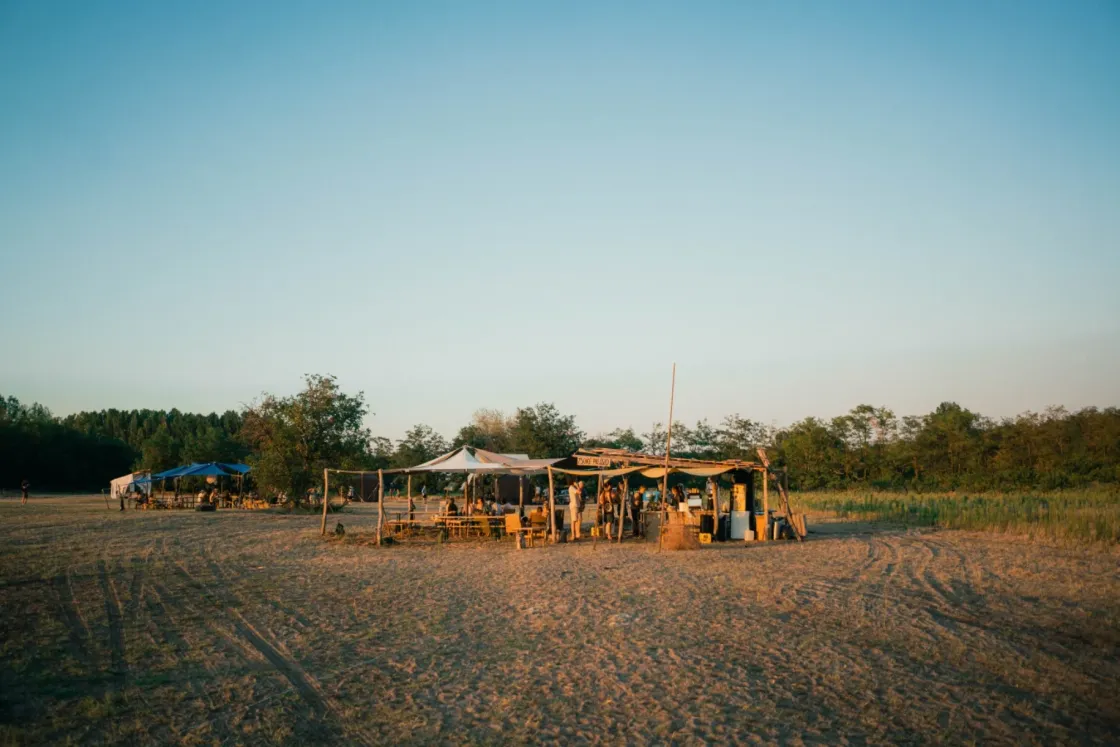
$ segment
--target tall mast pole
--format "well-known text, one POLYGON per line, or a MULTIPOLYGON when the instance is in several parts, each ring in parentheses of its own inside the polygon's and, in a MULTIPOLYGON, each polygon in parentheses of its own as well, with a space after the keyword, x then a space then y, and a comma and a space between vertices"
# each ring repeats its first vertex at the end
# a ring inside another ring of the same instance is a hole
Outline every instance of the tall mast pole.
POLYGON ((659 552, 661 551, 667 519, 668 477, 669 464, 671 445, 671 439, 673 420, 673 413, 675 394, 675 361, 672 367, 672 377, 669 416, 664 466, 663 485, 661 500, 662 506, 662 518, 661 525, 659 529, 659 552))

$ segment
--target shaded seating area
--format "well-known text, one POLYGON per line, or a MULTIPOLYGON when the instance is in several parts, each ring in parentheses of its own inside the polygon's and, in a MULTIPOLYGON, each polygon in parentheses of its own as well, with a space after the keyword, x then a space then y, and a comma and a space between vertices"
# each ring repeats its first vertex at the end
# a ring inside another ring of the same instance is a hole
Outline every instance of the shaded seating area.
POLYGON ((190 509, 209 506, 216 508, 232 508, 249 507, 251 503, 245 492, 245 476, 252 470, 248 465, 237 463, 207 462, 200 463, 196 462, 153 474, 148 478, 152 486, 159 482, 160 490, 158 495, 153 492, 149 504, 151 508, 190 509), (168 480, 173 486, 169 494, 167 488, 168 480))
MULTIPOLYGON (((329 494, 331 475, 354 475, 364 485, 371 475, 376 476, 377 484, 374 490, 378 503, 378 545, 384 536, 399 539, 430 535, 438 539, 457 540, 482 539, 501 539, 512 536, 520 540, 528 535, 528 545, 534 538, 545 536, 542 529, 532 529, 522 518, 525 507, 526 477, 543 474, 556 459, 533 459, 524 454, 502 454, 468 446, 464 446, 418 465, 406 468, 372 471, 329 469, 324 472, 324 493, 329 494), (463 474, 462 492, 439 501, 435 509, 424 499, 417 505, 412 486, 412 477, 432 473, 463 474), (394 500, 384 489, 386 475, 406 477, 406 495, 394 500), (501 502, 500 477, 516 480, 517 496, 517 506, 501 502), (494 478, 486 483, 493 486, 493 495, 481 489, 482 478, 494 478), (527 531, 519 531, 523 522, 527 531)), ((325 534, 327 508, 324 507, 321 531, 325 534)))

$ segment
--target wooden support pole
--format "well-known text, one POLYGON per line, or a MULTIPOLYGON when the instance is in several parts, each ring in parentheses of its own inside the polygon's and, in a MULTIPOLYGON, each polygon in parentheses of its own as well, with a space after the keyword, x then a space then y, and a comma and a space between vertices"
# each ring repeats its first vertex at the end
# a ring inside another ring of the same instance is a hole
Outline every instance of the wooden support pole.
POLYGON ((382 534, 384 519, 384 515, 385 493, 384 488, 383 469, 378 469, 378 483, 379 487, 378 500, 377 544, 379 547, 382 543, 382 534))
POLYGON ((518 513, 519 517, 524 517, 524 476, 519 476, 519 508, 518 513))
POLYGON ((412 478, 411 474, 407 474, 407 497, 408 517, 408 521, 411 522, 414 520, 414 506, 412 494, 412 478))
POLYGON ((713 519, 712 536, 713 540, 717 540, 719 535, 719 512, 718 489, 718 485, 715 478, 709 478, 708 483, 711 489, 711 502, 713 513, 713 519))
POLYGON ((603 526, 605 526, 604 517, 604 513, 602 509, 602 503, 603 485, 602 474, 597 474, 596 493, 596 525, 599 529, 599 533, 601 534, 603 526))
POLYGON ((769 530, 768 491, 769 475, 768 467, 764 467, 762 472, 763 492, 763 506, 762 537, 757 539, 764 541, 768 540, 769 530))
POLYGON ((321 523, 321 536, 325 536, 326 528, 327 509, 328 501, 328 481, 329 469, 324 468, 323 475, 324 494, 323 497, 323 509, 321 523))
POLYGON ((554 543, 557 541, 557 529, 555 519, 555 497, 553 472, 550 466, 547 470, 549 481, 549 522, 551 529, 551 542, 554 543))
MULTIPOLYGON (((625 522, 625 516, 630 503, 628 484, 628 476, 623 478, 622 489, 620 496, 620 504, 618 508, 619 522, 619 528, 616 542, 621 543, 623 536, 623 530, 625 522)), ((633 525, 636 527, 636 520, 633 525)))
POLYGON ((602 483, 602 474, 597 475, 596 516, 596 526, 598 530, 597 534, 601 534, 604 526, 605 527, 602 497, 603 490, 602 483))

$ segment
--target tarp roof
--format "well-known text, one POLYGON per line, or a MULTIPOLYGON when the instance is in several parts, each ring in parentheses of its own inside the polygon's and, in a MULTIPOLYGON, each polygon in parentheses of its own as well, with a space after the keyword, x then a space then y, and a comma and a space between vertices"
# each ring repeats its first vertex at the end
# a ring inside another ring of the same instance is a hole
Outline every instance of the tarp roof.
MULTIPOLYGON (((664 457, 615 449, 597 448, 581 448, 576 454, 551 464, 553 472, 571 475, 612 477, 639 472, 646 478, 659 479, 665 476, 664 457)), ((675 457, 670 457, 668 470, 670 474, 680 473, 702 477, 712 477, 732 471, 753 469, 757 467, 755 463, 738 460, 705 460, 675 457)))
POLYGON ((420 472, 484 473, 497 474, 532 474, 541 471, 559 459, 529 459, 527 455, 515 454, 502 454, 468 446, 463 446, 419 465, 392 471, 405 473, 420 472))
POLYGON ((209 463, 193 463, 154 474, 150 478, 156 480, 189 476, 227 476, 244 474, 250 471, 250 466, 238 463, 207 462, 209 463))

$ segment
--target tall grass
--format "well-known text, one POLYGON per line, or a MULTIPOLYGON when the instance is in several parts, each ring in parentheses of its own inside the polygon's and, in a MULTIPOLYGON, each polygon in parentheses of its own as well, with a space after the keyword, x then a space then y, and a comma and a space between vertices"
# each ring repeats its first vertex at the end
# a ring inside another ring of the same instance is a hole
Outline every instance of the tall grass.
POLYGON ((790 494, 794 510, 831 514, 838 517, 866 520, 899 522, 909 526, 928 526, 1019 534, 1063 540, 1114 543, 1120 542, 1120 487, 1108 486, 1057 491, 999 492, 966 495, 949 493, 909 494, 865 491, 831 492, 807 492, 790 494))

